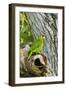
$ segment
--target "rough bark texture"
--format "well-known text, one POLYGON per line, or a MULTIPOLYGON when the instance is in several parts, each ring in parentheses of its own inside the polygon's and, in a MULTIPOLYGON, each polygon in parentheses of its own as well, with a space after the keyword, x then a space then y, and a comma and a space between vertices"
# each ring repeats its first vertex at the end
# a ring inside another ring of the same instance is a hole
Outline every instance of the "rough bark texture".
POLYGON ((58 75, 58 39, 57 38, 58 28, 57 27, 58 23, 57 19, 58 20, 57 14, 50 13, 46 13, 34 12, 27 12, 26 14, 30 24, 32 33, 35 39, 39 34, 40 34, 44 35, 45 39, 45 45, 42 52, 44 53, 44 56, 45 54, 48 59, 48 66, 50 67, 53 74, 54 75, 58 75))

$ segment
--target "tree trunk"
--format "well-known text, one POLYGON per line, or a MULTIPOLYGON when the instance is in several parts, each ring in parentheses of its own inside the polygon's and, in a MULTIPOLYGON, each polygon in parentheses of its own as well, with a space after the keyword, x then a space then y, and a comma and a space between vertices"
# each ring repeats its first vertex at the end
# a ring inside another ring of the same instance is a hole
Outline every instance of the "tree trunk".
POLYGON ((26 12, 26 14, 30 24, 32 33, 34 37, 34 39, 39 35, 41 34, 44 35, 45 39, 45 45, 43 49, 44 56, 45 54, 48 59, 48 64, 51 68, 53 73, 56 75, 58 75, 58 37, 57 39, 58 35, 57 37, 58 31, 58 27, 57 29, 58 21, 57 22, 58 18, 57 14, 53 13, 55 14, 51 13, 47 13, 35 12, 26 12))

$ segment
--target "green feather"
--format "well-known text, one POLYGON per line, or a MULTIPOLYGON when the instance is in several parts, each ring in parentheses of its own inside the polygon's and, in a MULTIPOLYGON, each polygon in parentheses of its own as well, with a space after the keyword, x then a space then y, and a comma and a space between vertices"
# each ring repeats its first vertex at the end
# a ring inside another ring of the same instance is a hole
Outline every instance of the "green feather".
POLYGON ((33 53, 40 53, 43 47, 45 40, 44 40, 42 35, 40 35, 37 37, 38 38, 34 40, 31 47, 29 51, 29 59, 33 53))

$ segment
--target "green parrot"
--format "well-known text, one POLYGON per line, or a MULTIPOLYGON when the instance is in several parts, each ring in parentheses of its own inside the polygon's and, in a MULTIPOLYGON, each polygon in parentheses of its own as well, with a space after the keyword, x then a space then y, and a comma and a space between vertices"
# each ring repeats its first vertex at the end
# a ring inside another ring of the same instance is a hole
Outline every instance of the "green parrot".
POLYGON ((42 35, 38 35, 37 39, 34 40, 32 44, 30 49, 29 50, 29 54, 28 52, 29 57, 27 58, 30 58, 33 53, 37 53, 36 54, 41 52, 42 49, 45 43, 45 41, 42 35))

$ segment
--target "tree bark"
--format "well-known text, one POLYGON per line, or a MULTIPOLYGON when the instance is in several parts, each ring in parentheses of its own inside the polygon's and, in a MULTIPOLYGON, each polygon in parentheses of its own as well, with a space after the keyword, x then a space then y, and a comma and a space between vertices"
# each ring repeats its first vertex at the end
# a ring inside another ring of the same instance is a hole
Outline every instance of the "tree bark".
POLYGON ((31 28, 31 29, 34 39, 39 35, 41 34, 44 35, 45 39, 45 45, 42 52, 44 53, 44 56, 45 54, 48 59, 48 68, 50 66, 51 69, 53 74, 56 75, 58 75, 58 35, 57 37, 58 31, 58 27, 57 29, 58 22, 58 18, 57 14, 53 13, 55 14, 51 13, 48 13, 36 12, 26 12, 27 17, 29 21, 31 28))

